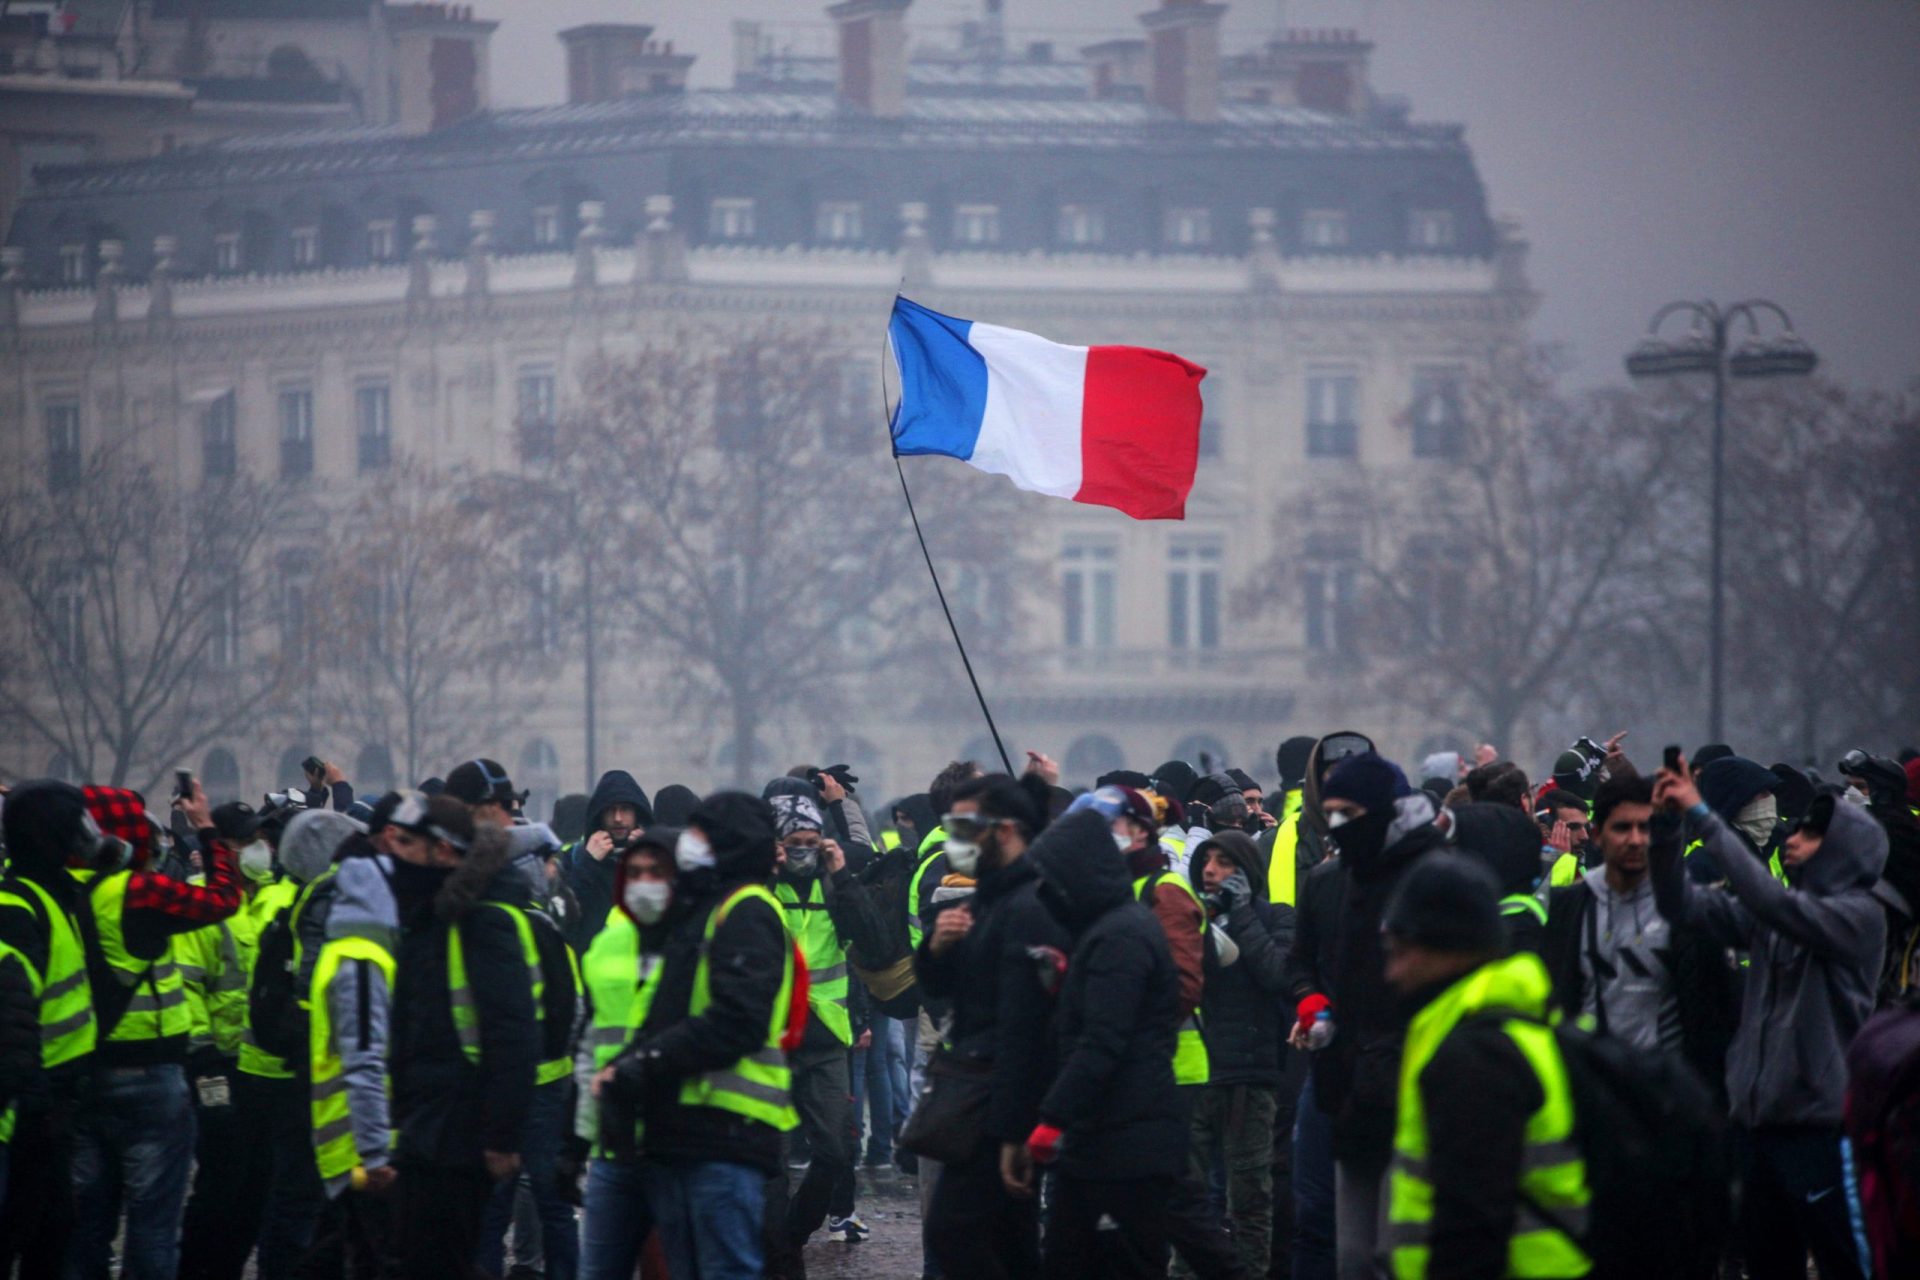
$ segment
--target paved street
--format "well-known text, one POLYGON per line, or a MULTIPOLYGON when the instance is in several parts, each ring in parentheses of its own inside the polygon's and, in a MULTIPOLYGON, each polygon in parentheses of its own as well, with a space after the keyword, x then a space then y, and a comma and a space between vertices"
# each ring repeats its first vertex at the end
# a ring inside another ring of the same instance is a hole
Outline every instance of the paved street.
POLYGON ((856 1209, 858 1215, 872 1231, 871 1239, 853 1246, 816 1237, 805 1253, 809 1280, 911 1280, 921 1274, 920 1223, 916 1181, 903 1176, 892 1182, 871 1186, 862 1178, 856 1209))

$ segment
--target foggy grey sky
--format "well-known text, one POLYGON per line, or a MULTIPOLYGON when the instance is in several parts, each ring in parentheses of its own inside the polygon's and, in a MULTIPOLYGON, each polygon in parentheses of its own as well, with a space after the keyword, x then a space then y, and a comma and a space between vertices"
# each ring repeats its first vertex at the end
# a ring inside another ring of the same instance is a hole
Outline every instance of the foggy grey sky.
MULTIPOLYGON (((1892 390, 1920 375, 1920 0, 1290 0, 1291 26, 1355 26, 1375 41, 1374 88, 1411 98, 1416 119, 1465 123, 1494 212, 1520 215, 1532 242, 1532 276, 1543 297, 1535 335, 1569 344, 1581 382, 1619 379, 1621 358, 1657 305, 1673 297, 1770 297, 1786 306, 1833 376, 1892 390)), ((492 47, 496 98, 507 105, 557 101, 564 91, 556 30, 585 21, 645 22, 699 57, 696 83, 723 85, 731 74, 730 23, 737 18, 824 22, 824 4, 808 0, 476 0, 477 11, 503 21, 492 47)), ((1090 30, 1132 34, 1152 0, 1005 0, 1010 28, 1070 28, 1063 45, 1090 30)), ((1230 49, 1272 31, 1277 0, 1237 0, 1227 19, 1230 49)), ((978 0, 919 0, 909 17, 916 26, 947 24, 980 12, 978 0)))

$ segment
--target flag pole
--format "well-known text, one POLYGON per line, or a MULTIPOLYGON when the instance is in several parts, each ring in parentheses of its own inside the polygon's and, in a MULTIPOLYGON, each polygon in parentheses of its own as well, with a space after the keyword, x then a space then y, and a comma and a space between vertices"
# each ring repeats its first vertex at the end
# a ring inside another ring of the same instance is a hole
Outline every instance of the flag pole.
POLYGON ((887 363, 889 358, 890 334, 883 340, 880 355, 880 370, 883 417, 888 428, 889 449, 894 461, 908 512, 938 599, 970 684, 1006 772, 1012 776, 1015 772, 963 642, 936 569, 915 508, 901 458, 893 446, 892 429, 892 411, 887 404, 887 363))

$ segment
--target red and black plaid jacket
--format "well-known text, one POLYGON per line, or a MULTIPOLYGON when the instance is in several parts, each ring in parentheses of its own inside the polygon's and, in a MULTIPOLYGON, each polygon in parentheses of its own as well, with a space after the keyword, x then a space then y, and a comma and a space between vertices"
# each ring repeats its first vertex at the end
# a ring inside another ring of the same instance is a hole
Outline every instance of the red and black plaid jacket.
POLYGON ((90 786, 82 788, 86 806, 103 832, 127 842, 134 849, 133 868, 123 908, 123 926, 127 931, 129 949, 139 954, 148 949, 140 943, 193 930, 234 916, 241 902, 241 885, 231 852, 220 841, 209 838, 206 884, 200 885, 142 869, 151 861, 153 850, 152 828, 143 799, 136 792, 110 787, 90 786))

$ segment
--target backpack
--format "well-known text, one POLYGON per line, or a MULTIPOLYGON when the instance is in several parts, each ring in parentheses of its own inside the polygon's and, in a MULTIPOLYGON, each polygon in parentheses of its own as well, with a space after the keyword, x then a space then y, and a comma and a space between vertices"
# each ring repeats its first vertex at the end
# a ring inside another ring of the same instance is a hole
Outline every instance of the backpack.
POLYGON ((1562 1023, 1553 1030, 1567 1070, 1591 1199, 1588 1232, 1582 1242, 1594 1263, 1591 1280, 1675 1280, 1713 1274, 1731 1223, 1730 1172, 1723 1115, 1708 1088, 1676 1054, 1642 1052, 1621 1039, 1562 1023))
POLYGON ((912 966, 913 951, 907 922, 911 906, 908 897, 917 861, 903 845, 873 859, 857 876, 857 881, 868 897, 879 919, 878 950, 861 945, 849 948, 849 962, 872 998, 875 1010, 886 1017, 911 1020, 919 1011, 919 992, 912 966))
POLYGON ((256 1046, 298 1070, 305 1066, 310 1052, 310 1015, 308 1006, 312 974, 324 941, 326 918, 334 897, 333 867, 302 888, 292 903, 279 911, 261 930, 248 999, 249 1026, 256 1046))
POLYGON ((1920 1274, 1920 996, 1909 995, 1905 1000, 1879 1010, 1864 1025, 1849 1046, 1845 1128, 1853 1144, 1867 1233, 1874 1253, 1874 1274, 1885 1276, 1920 1274))

